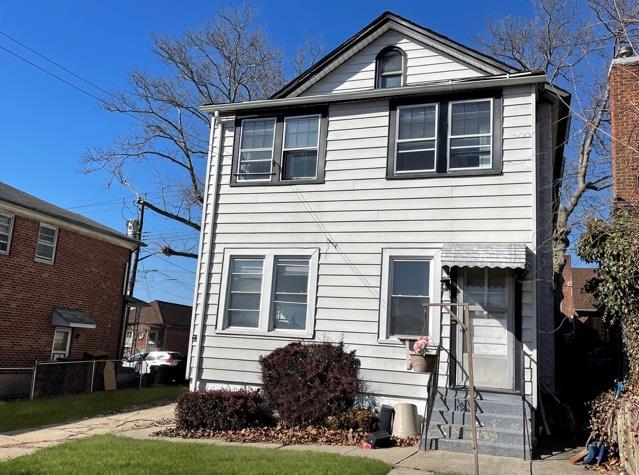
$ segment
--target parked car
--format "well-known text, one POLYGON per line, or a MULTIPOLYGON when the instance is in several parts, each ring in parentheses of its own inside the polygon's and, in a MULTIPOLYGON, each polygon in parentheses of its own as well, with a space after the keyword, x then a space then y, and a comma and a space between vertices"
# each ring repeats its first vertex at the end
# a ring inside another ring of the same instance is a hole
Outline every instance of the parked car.
POLYGON ((162 366, 168 366, 175 367, 185 360, 185 355, 179 352, 165 351, 152 351, 147 353, 144 359, 144 373, 149 373, 153 367, 162 366))
POLYGON ((149 352, 145 352, 141 353, 138 353, 131 357, 122 361, 122 367, 135 369, 135 372, 140 372, 142 364, 149 352))
POLYGON ((156 351, 148 353, 143 363, 143 374, 146 378, 149 384, 168 384, 173 383, 180 384, 184 382, 186 369, 186 359, 185 355, 179 352, 156 351))

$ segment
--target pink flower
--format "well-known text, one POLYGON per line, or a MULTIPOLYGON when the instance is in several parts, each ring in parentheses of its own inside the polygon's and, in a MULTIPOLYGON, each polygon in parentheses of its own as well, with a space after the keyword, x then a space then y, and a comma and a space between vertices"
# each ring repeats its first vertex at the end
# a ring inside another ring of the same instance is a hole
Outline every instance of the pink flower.
POLYGON ((372 445, 369 443, 367 442, 365 442, 361 444, 361 448, 364 449, 372 449, 372 445))
POLYGON ((432 345, 432 339, 428 336, 422 336, 414 343, 413 348, 413 350, 417 353, 423 353, 429 345, 432 345))

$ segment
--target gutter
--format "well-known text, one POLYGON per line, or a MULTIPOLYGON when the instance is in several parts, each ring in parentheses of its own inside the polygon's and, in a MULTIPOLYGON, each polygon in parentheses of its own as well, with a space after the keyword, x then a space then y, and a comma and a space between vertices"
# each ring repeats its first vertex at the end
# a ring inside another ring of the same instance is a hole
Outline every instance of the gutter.
POLYGON ((206 181, 207 187, 204 205, 202 211, 200 241, 200 247, 198 257, 196 281, 190 328, 191 341, 188 349, 186 373, 190 378, 189 389, 192 391, 196 390, 199 377, 201 353, 204 334, 206 311, 208 304, 208 291, 210 280, 210 269, 212 257, 214 239, 215 213, 219 184, 219 176, 223 154, 222 147, 222 127, 219 114, 216 109, 211 120, 211 128, 209 140, 209 151, 207 159, 206 181), (206 230, 205 221, 210 207, 211 213, 211 219, 209 231, 209 242, 205 251, 204 238, 206 230), (201 317, 199 323, 197 335, 193 335, 197 321, 198 295, 201 289, 203 297, 200 313, 201 317), (217 153, 216 161, 211 178, 210 174, 214 148, 213 144, 214 136, 217 153), (209 202, 207 196, 209 182, 213 184, 212 195, 209 202), (200 281, 202 265, 204 263, 203 282, 200 281), (194 360, 195 375, 191 375, 192 365, 194 360), (219 126, 219 133, 215 137, 215 130, 219 126), (197 338, 193 342, 193 337, 197 338))
POLYGON ((340 93, 309 96, 301 96, 234 103, 205 105, 200 108, 203 112, 212 113, 217 112, 221 115, 231 115, 237 112, 248 111, 255 111, 260 109, 346 102, 361 101, 416 95, 483 89, 508 86, 541 83, 546 83, 547 79, 545 73, 541 71, 528 71, 520 73, 511 73, 493 76, 434 82, 426 84, 393 88, 357 91, 348 93, 340 93))

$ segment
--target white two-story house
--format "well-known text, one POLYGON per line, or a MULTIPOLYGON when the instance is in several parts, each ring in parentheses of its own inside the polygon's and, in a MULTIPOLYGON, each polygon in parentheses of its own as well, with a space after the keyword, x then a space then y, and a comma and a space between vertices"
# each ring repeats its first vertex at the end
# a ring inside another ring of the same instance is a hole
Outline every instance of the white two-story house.
POLYGON ((452 325, 449 312, 428 304, 453 301, 470 303, 475 381, 478 391, 480 452, 526 456, 541 384, 553 388, 554 346, 546 330, 553 327, 551 240, 557 179, 561 176, 563 147, 568 128, 568 94, 548 83, 544 72, 518 70, 394 14, 386 12, 267 100, 204 106, 213 116, 189 361, 191 389, 260 385, 259 357, 292 341, 341 341, 360 358, 366 401, 375 405, 414 402, 424 417, 424 447, 469 451, 466 387, 467 349, 458 325, 452 325), (440 361, 434 374, 413 372, 407 364, 406 342, 428 334, 440 349, 440 361))

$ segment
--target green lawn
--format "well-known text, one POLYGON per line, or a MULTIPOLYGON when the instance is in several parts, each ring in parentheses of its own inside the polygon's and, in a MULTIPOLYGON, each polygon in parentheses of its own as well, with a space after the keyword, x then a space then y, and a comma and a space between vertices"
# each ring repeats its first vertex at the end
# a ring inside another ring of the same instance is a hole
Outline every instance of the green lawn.
POLYGON ((174 401, 179 394, 187 389, 179 386, 164 386, 139 389, 127 389, 38 400, 26 401, 0 402, 0 433, 8 431, 70 421, 94 416, 140 404, 146 404, 159 401, 174 401))
POLYGON ((141 475, 186 474, 239 474, 243 475, 258 474, 345 474, 380 475, 388 473, 390 467, 380 461, 364 458, 339 456, 334 454, 265 449, 231 446, 215 446, 210 444, 128 439, 114 436, 96 436, 41 450, 31 455, 20 457, 0 464, 0 474, 57 475, 90 474, 94 475, 129 474, 141 475))

